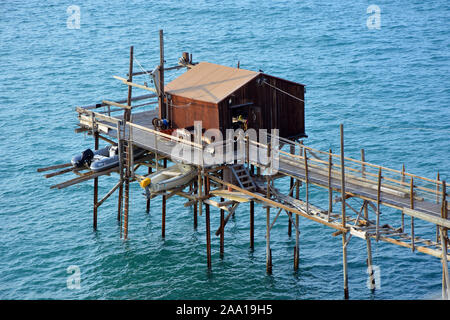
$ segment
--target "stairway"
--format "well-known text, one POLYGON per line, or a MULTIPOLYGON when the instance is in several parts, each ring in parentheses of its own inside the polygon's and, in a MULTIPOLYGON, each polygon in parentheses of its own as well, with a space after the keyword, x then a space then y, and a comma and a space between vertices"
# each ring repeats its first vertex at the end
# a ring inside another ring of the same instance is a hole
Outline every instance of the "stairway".
POLYGON ((233 174, 238 183, 241 188, 246 190, 256 192, 257 188, 247 168, 242 164, 235 164, 230 167, 233 174))

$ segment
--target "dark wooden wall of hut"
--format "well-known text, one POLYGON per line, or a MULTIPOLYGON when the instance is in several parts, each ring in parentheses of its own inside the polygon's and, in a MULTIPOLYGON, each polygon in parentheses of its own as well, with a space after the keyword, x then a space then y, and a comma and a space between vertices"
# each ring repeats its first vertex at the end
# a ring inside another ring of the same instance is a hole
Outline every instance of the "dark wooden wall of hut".
POLYGON ((231 128, 231 113, 230 106, 254 102, 254 107, 248 107, 261 115, 261 127, 256 129, 264 128, 269 130, 275 128, 280 129, 279 136, 287 138, 305 136, 304 102, 295 99, 265 84, 258 84, 258 79, 262 77, 271 85, 284 91, 294 96, 304 100, 304 85, 296 83, 264 74, 258 77, 237 90, 219 103, 220 123, 220 127, 223 132, 227 128, 231 128))

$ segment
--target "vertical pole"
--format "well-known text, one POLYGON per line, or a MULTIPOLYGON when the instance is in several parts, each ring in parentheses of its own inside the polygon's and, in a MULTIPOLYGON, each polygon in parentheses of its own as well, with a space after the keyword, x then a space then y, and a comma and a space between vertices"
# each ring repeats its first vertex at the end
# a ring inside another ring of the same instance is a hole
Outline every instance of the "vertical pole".
MULTIPOLYGON (((364 203, 364 209, 363 207, 364 213, 364 217, 367 221, 368 219, 368 208, 367 203, 364 203)), ((365 150, 363 149, 361 149, 361 161, 364 162, 365 162, 365 150)), ((366 165, 362 164, 362 177, 364 178, 366 177, 365 170, 365 166, 366 165)), ((368 247, 368 251, 369 249, 370 244, 370 240, 369 238, 368 247)))
POLYGON ((303 149, 304 153, 304 157, 305 173, 305 193, 306 209, 306 213, 309 214, 309 175, 308 168, 307 153, 306 148, 303 149))
MULTIPOLYGON (((344 135, 343 124, 340 124, 340 145, 341 167, 341 187, 342 203, 341 201, 342 209, 342 226, 345 227, 346 225, 346 218, 345 205, 346 201, 345 190, 345 173, 344 150, 344 135)), ((346 232, 343 232, 342 235, 343 259, 343 266, 344 288, 344 298, 347 299, 349 298, 348 281, 347 258, 346 237, 346 232)))
POLYGON ((332 174, 332 151, 333 150, 329 149, 329 156, 328 175, 328 222, 330 222, 332 212, 333 208, 333 204, 332 199, 333 193, 331 184, 332 174))
MULTIPOLYGON (((272 262, 270 244, 270 207, 267 203, 266 206, 266 271, 268 274, 272 274, 272 262)), ((270 199, 270 181, 271 183, 269 176, 266 176, 267 186, 266 198, 270 199)))
MULTIPOLYGON (((299 218, 298 214, 295 215, 295 219, 296 231, 295 229, 296 237, 296 244, 294 252, 294 271, 298 271, 299 261, 299 218)), ((298 180, 296 180, 296 188, 295 197, 298 201, 299 197, 299 189, 300 181, 298 180)))
MULTIPOLYGON (((163 194, 162 197, 162 238, 165 238, 165 227, 166 209, 166 202, 167 198, 165 194, 163 194)), ((163 163, 163 168, 166 168, 167 166, 167 158, 164 158, 163 163)))
MULTIPOLYGON (((441 244, 442 250, 442 264, 443 268, 442 279, 442 296, 443 300, 449 299, 450 295, 450 282, 448 269, 447 256, 447 248, 448 244, 447 237, 447 229, 443 227, 440 227, 441 244)), ((448 202, 444 200, 441 210, 441 217, 447 220, 447 208, 448 202)))
POLYGON ((199 165, 198 170, 198 183, 197 181, 198 187, 197 193, 198 201, 198 210, 200 217, 202 214, 202 209, 203 203, 201 197, 202 199, 202 175, 201 168, 199 165))
POLYGON ((345 202, 346 204, 345 183, 345 171, 344 150, 344 138, 343 134, 344 134, 343 128, 343 124, 340 124, 340 147, 341 167, 341 189, 342 203, 341 201, 342 207, 342 226, 345 227, 346 225, 346 209, 345 202))
MULTIPOLYGON (((370 288, 372 291, 375 290, 375 281, 373 267, 372 260, 371 241, 370 237, 366 237, 367 255, 367 262, 369 277, 370 284, 370 288)), ((365 169, 365 150, 361 148, 361 160, 362 164, 361 169, 362 178, 366 178, 365 169)), ((365 200, 363 204, 364 216, 367 221, 368 219, 368 206, 366 201, 365 200)))
MULTIPOLYGON (((375 290, 375 285, 376 285, 375 281, 372 258, 371 245, 371 241, 370 237, 367 236, 366 238, 367 252, 368 257, 367 260, 368 272, 369 274, 370 288, 372 291, 375 290)), ((367 210, 367 204, 365 201, 364 206, 366 212, 367 210)))
MULTIPOLYGON (((97 209, 98 193, 98 178, 94 178, 94 196, 93 203, 94 201, 93 216, 93 229, 96 230, 97 230, 97 213, 98 207, 97 209)), ((99 135, 98 131, 95 131, 94 134, 94 149, 97 150, 98 150, 99 146, 99 135)))
MULTIPOLYGON (((205 210, 206 230, 206 234, 207 254, 207 263, 208 269, 211 269, 211 248, 210 227, 210 208, 209 204, 205 204, 205 210)), ((205 186, 205 196, 209 195, 209 177, 206 177, 205 186)))
POLYGON ((250 202, 250 247, 252 251, 254 248, 254 202, 252 199, 250 202))
MULTIPOLYGON (((450 299, 450 283, 448 267, 447 258, 447 253, 448 239, 447 228, 441 227, 440 230, 441 241, 442 251, 442 263, 443 267, 442 280, 442 295, 443 299, 450 299)), ((446 182, 442 180, 442 196, 441 217, 447 220, 448 216, 448 203, 446 199, 446 182)))
MULTIPOLYGON (((129 203, 129 195, 130 165, 131 161, 130 156, 130 149, 133 146, 128 143, 126 147, 126 155, 127 153, 126 160, 127 158, 126 169, 125 183, 124 190, 125 188, 124 203, 124 231, 123 236, 126 241, 128 234, 128 225, 129 203)), ((132 83, 133 63, 133 46, 131 46, 130 49, 129 74, 128 81, 132 83)), ((128 86, 127 106, 131 106, 132 86, 128 86)), ((124 112, 124 122, 130 121, 131 116, 131 112, 128 108, 124 112)))
MULTIPOLYGON (((194 215, 194 230, 198 229, 197 228, 198 223, 197 222, 197 213, 198 205, 198 201, 195 201, 193 205, 194 215)), ((194 190, 196 186, 197 188, 198 186, 198 184, 195 180, 193 184, 194 186, 194 190)))
MULTIPOLYGON (((292 229, 292 221, 291 223, 292 214, 290 211, 288 214, 288 237, 291 237, 292 229)), ((290 145, 290 152, 291 154, 295 154, 295 145, 290 145)), ((294 184, 294 178, 290 177, 290 190, 293 188, 294 184)))
MULTIPOLYGON (((404 218, 404 214, 402 210, 401 215, 401 227, 403 233, 405 231, 404 218)), ((405 182, 405 166, 406 165, 402 164, 402 174, 401 179, 402 183, 405 182)))
MULTIPOLYGON (((436 203, 439 204, 439 197, 440 189, 439 185, 440 177, 439 171, 438 170, 436 181, 436 203)), ((439 231, 440 229, 438 225, 436 225, 436 243, 439 243, 440 241, 439 235, 440 231, 439 231)))
MULTIPOLYGON (((411 248, 414 253, 415 249, 415 243, 414 226, 414 218, 415 217, 411 216, 411 248)), ((411 209, 414 209, 414 186, 413 177, 411 177, 410 192, 410 205, 411 209)))
MULTIPOLYGON (((149 213, 150 211, 150 198, 148 198, 146 204, 146 212, 149 213)), ((149 167, 148 170, 148 171, 149 176, 152 172, 152 167, 149 167)))
POLYGON ((159 73, 158 71, 159 77, 159 93, 158 97, 159 111, 159 116, 161 119, 166 118, 168 117, 167 108, 167 107, 164 101, 165 94, 164 93, 164 46, 163 29, 159 30, 160 50, 160 56, 159 73))
POLYGON ((380 219, 380 215, 381 195, 381 188, 382 170, 380 166, 378 173, 378 177, 377 194, 377 199, 376 226, 376 240, 378 243, 379 239, 379 233, 380 219))
MULTIPOLYGON (((221 229, 220 236, 220 257, 223 258, 224 254, 224 217, 224 210, 222 209, 220 209, 220 225, 221 229)), ((221 198, 221 201, 223 201, 223 198, 221 198)))

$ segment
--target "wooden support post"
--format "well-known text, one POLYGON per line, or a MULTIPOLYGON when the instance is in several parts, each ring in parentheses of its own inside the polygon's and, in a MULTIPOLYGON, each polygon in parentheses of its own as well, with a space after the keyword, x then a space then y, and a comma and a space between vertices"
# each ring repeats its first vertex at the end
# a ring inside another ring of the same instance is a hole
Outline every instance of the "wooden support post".
MULTIPOLYGON (((288 237, 291 237, 292 229, 292 221, 291 223, 292 213, 290 212, 288 212, 288 237)), ((294 178, 290 177, 290 185, 289 190, 291 190, 294 185, 294 178)))
MULTIPOLYGON (((401 179, 402 183, 405 182, 405 165, 403 164, 402 163, 401 179)), ((404 217, 404 213, 402 209, 401 216, 401 227, 403 233, 405 230, 404 217)))
MULTIPOLYGON (((370 288, 373 292, 375 289, 376 285, 375 280, 373 267, 372 260, 371 241, 370 237, 366 237, 367 249, 367 256, 368 254, 367 263, 369 276, 370 288)), ((367 206, 368 205, 364 206, 367 207, 367 206)))
POLYGON ((328 222, 330 222, 332 212, 333 208, 333 199, 332 201, 333 192, 331 184, 331 179, 332 179, 331 175, 332 171, 332 151, 333 150, 329 149, 329 155, 328 174, 328 222))
MULTIPOLYGON (((207 254, 207 263, 208 269, 211 269, 211 247, 210 226, 210 208, 209 204, 205 203, 205 210, 206 230, 206 234, 207 254)), ((205 196, 209 195, 209 177, 206 177, 205 190, 205 196)))
POLYGON ((254 248, 254 202, 252 199, 250 202, 250 247, 252 251, 254 248))
MULTIPOLYGON (((447 228, 440 227, 440 232, 442 252, 442 260, 441 258, 443 268, 442 279, 442 297, 444 301, 450 298, 450 283, 448 267, 447 258, 447 252, 448 240, 447 228)), ((448 202, 444 200, 441 210, 441 218, 447 219, 448 215, 447 212, 447 208, 448 202)))
POLYGON ((199 208, 198 209, 200 217, 202 214, 202 208, 203 204, 202 199, 202 175, 201 168, 199 165, 198 170, 198 180, 197 184, 198 184, 197 196, 199 200, 198 203, 199 208))
MULTIPOLYGON (((450 299, 450 283, 448 266, 447 259, 447 255, 448 237, 447 228, 441 227, 440 229, 440 233, 442 252, 442 264, 443 268, 442 277, 442 299, 450 299)), ((447 220, 448 216, 448 203, 446 199, 446 182, 442 180, 442 196, 441 217, 447 220)))
MULTIPOLYGON (((364 213, 364 217, 367 221, 368 219, 368 208, 367 203, 364 203, 364 209, 363 207, 364 213)), ((363 149, 361 149, 361 161, 364 162, 365 162, 365 150, 363 149)), ((366 165, 362 164, 362 177, 364 178, 366 177, 365 170, 365 166, 366 165)), ((369 240, 367 249, 370 250, 370 238, 369 240)), ((371 258, 370 259, 371 261, 371 258)))
MULTIPOLYGON (((415 217, 411 216, 411 248, 414 253, 415 249, 415 244, 414 225, 414 218, 415 217)), ((413 177, 411 177, 410 192, 410 208, 413 209, 414 209, 414 182, 413 177)))
MULTIPOLYGON (((164 193, 162 196, 162 233, 162 238, 165 238, 165 227, 166 209, 166 205, 167 197, 164 193)), ((167 161, 166 157, 163 161, 163 168, 166 168, 167 166, 167 161)))
MULTIPOLYGON (((299 216, 297 215, 295 215, 295 219, 296 231, 295 229, 296 237, 296 245, 294 249, 294 271, 296 271, 298 270, 299 262, 299 216)), ((296 180, 296 184, 295 188, 296 188, 295 197, 298 201, 299 197, 299 189, 300 181, 298 180, 296 180)))
MULTIPOLYGON (((128 225, 129 205, 130 189, 129 191, 130 175, 130 167, 131 163, 130 154, 130 150, 132 147, 128 141, 126 148, 126 152, 127 156, 126 157, 127 161, 126 166, 126 174, 124 184, 124 189, 125 193, 124 198, 124 216, 123 227, 124 225, 123 234, 124 240, 126 240, 128 236, 128 225)), ((130 48, 129 75, 128 81, 132 83, 133 65, 133 51, 134 49, 132 45, 130 48)), ((131 107, 132 95, 132 86, 128 86, 127 105, 131 107)), ((125 122, 130 121, 131 115, 131 109, 124 109, 124 118, 125 122)))
MULTIPOLYGON (((220 209, 220 224, 221 228, 220 237, 220 257, 223 258, 224 254, 224 230, 225 226, 224 217, 224 210, 222 209, 220 209)), ((225 199, 221 198, 220 202, 225 201, 223 200, 225 199)))
MULTIPOLYGON (((146 212, 149 213, 150 211, 150 198, 147 198, 146 205, 146 212)), ((152 167, 148 167, 148 174, 150 175, 152 172, 152 167)))
MULTIPOLYGON (((220 224, 221 228, 220 239, 220 257, 223 258, 224 252, 224 230, 225 226, 224 215, 224 210, 222 209, 220 209, 220 224)), ((223 181, 224 178, 224 174, 222 169, 220 175, 220 176, 223 181)), ((224 200, 224 198, 220 198, 220 201, 223 202, 224 200)), ((247 138, 247 144, 248 142, 248 135, 247 138)))
POLYGON ((158 88, 156 88, 160 91, 158 93, 159 115, 160 118, 163 119, 168 117, 167 107, 164 100, 165 96, 164 89, 164 45, 163 30, 159 30, 160 48, 160 58, 159 71, 158 88))
POLYGON ((380 219, 380 215, 381 195, 381 184, 382 174, 382 170, 383 169, 379 168, 378 176, 377 195, 377 203, 376 222, 376 240, 378 243, 379 239, 379 235, 380 219))
POLYGON ((346 225, 346 211, 345 213, 346 208, 345 204, 346 200, 345 187, 345 171, 344 150, 344 138, 343 134, 344 134, 343 128, 343 124, 340 124, 340 148, 341 168, 341 195, 342 199, 341 203, 342 207, 342 226, 345 227, 346 225))
MULTIPOLYGON (((291 237, 292 229, 292 221, 291 223, 292 217, 292 212, 289 212, 288 215, 288 237, 291 237)), ((293 188, 294 184, 294 178, 292 177, 290 177, 290 186, 289 190, 291 190, 293 188)), ((295 154, 295 145, 290 145, 290 152, 291 154, 295 154)))
MULTIPOLYGON (((438 170, 436 181, 437 181, 436 186, 436 203, 439 204, 440 197, 439 192, 440 194, 440 185, 439 187, 440 175, 438 170)), ((438 225, 436 225, 436 243, 438 243, 440 242, 440 238, 439 233, 440 235, 440 229, 438 225)))
POLYGON ((304 156, 305 174, 305 193, 306 209, 306 213, 309 214, 309 175, 308 168, 307 151, 305 147, 304 150, 304 156))
MULTIPOLYGON (((266 208, 266 271, 268 274, 272 274, 272 261, 270 245, 270 206, 267 205, 266 208)), ((271 180, 268 175, 267 177, 266 175, 267 187, 266 197, 270 200, 270 186, 271 180)))
MULTIPOLYGON (((342 207, 342 227, 346 227, 346 214, 345 210, 346 205, 345 204, 346 200, 345 191, 345 173, 344 150, 344 135, 343 124, 340 124, 340 145, 341 167, 341 193, 342 199, 341 203, 342 207)), ((343 232, 342 235, 343 259, 343 267, 344 289, 344 299, 349 299, 348 281, 347 258, 347 251, 346 232, 343 232)))
MULTIPOLYGON (((193 211, 194 219, 194 230, 198 229, 197 228, 198 223, 197 220, 197 213, 198 205, 198 201, 195 201, 193 205, 193 209, 194 213, 193 211)), ((198 188, 198 185, 196 181, 193 182, 194 189, 194 191, 197 186, 198 188)))
MULTIPOLYGON (((93 229, 96 230, 97 230, 97 214, 98 208, 97 204, 98 200, 98 177, 96 178, 94 178, 94 196, 93 203, 94 201, 93 216, 93 229)), ((94 149, 97 150, 98 150, 99 146, 99 135, 98 131, 95 131, 94 134, 94 149)))

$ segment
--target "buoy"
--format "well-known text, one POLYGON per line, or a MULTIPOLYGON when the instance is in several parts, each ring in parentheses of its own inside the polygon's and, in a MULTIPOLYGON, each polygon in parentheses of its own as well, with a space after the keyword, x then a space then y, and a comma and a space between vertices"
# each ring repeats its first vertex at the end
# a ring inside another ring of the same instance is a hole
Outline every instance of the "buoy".
POLYGON ((140 182, 140 186, 144 189, 151 183, 151 179, 150 178, 146 178, 141 181, 140 182))

